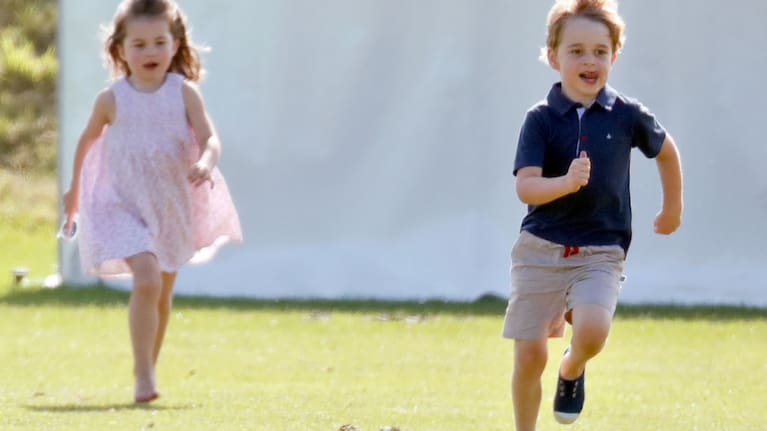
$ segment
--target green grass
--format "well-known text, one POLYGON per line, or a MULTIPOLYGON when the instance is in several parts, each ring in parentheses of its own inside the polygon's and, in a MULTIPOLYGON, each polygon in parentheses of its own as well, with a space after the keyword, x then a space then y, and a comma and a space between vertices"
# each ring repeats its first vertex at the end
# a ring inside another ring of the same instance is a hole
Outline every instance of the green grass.
MULTIPOLYGON (((158 371, 163 397, 148 408, 131 405, 131 366, 125 307, 127 293, 97 287, 84 289, 6 289, 0 300, 0 371, 0 430, 178 429, 183 430, 338 430, 343 424, 354 424, 358 429, 376 431, 388 425, 405 430, 513 430, 509 384, 512 342, 499 338, 504 302, 490 298, 476 303, 329 301, 280 301, 178 297, 158 371)), ((763 430, 763 407, 767 398, 767 342, 767 310, 726 307, 683 308, 667 307, 620 307, 607 349, 589 365, 587 408, 580 420, 572 427, 556 426, 549 411, 557 361, 552 360, 545 372, 540 430, 763 430)), ((553 359, 564 347, 563 339, 550 342, 553 359)))
POLYGON ((30 269, 29 278, 34 281, 39 280, 55 272, 55 264, 57 260, 56 247, 57 188, 55 175, 42 175, 26 172, 17 172, 0 169, 0 286, 10 280, 12 268, 22 266, 30 269))

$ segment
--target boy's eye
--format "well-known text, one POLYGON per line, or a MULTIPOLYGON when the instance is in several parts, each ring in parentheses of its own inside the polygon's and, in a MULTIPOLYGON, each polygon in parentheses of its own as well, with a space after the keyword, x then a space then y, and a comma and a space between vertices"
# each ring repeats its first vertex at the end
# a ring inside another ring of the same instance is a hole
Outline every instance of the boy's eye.
POLYGON ((581 54, 581 50, 579 49, 573 49, 569 52, 574 55, 579 55, 581 54))

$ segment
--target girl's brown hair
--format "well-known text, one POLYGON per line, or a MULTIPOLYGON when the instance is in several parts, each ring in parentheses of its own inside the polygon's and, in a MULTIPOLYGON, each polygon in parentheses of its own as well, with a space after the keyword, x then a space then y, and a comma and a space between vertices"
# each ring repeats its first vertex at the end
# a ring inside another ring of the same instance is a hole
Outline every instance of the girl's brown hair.
MULTIPOLYGON (((564 25, 571 17, 582 17, 605 24, 608 28, 612 44, 613 53, 619 52, 623 45, 625 38, 624 33, 625 23, 618 13, 618 6, 616 1, 612 0, 557 0, 548 13, 547 26, 546 49, 556 50, 559 46, 564 25)), ((545 59, 545 51, 542 56, 545 59)))
POLYGON ((123 43, 126 36, 126 21, 138 17, 165 18, 169 24, 170 32, 175 41, 178 41, 178 49, 170 64, 169 70, 183 75, 191 81, 198 81, 201 77, 202 72, 199 54, 201 49, 192 43, 187 31, 186 18, 176 3, 172 0, 124 0, 118 7, 114 17, 112 27, 107 29, 105 42, 106 60, 114 75, 118 76, 122 74, 130 77, 130 71, 127 64, 119 55, 119 46, 123 43))

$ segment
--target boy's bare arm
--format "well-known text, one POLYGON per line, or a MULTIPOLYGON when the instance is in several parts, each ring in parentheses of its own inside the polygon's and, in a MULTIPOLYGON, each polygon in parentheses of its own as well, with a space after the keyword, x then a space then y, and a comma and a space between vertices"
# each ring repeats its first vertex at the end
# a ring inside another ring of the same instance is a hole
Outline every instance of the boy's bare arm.
POLYGON ((656 233, 665 235, 673 233, 681 223, 682 212, 683 208, 682 183, 682 173, 680 157, 678 150, 671 136, 667 135, 660 152, 656 158, 656 163, 658 168, 662 189, 662 207, 660 211, 656 216, 654 223, 654 229, 656 233))
POLYGON ((573 160, 566 175, 558 177, 542 177, 542 167, 525 167, 517 170, 516 191, 521 201, 530 205, 542 205, 548 203, 568 194, 574 193, 587 184, 590 177, 591 164, 586 152, 582 151, 579 158, 573 160))

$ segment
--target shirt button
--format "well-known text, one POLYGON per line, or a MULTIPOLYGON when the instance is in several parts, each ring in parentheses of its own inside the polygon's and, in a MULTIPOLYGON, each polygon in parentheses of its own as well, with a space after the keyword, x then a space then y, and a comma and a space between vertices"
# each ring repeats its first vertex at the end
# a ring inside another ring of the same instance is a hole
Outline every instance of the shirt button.
POLYGON ((582 135, 580 138, 581 143, 582 142, 586 142, 587 141, 587 137, 586 135, 582 135))

